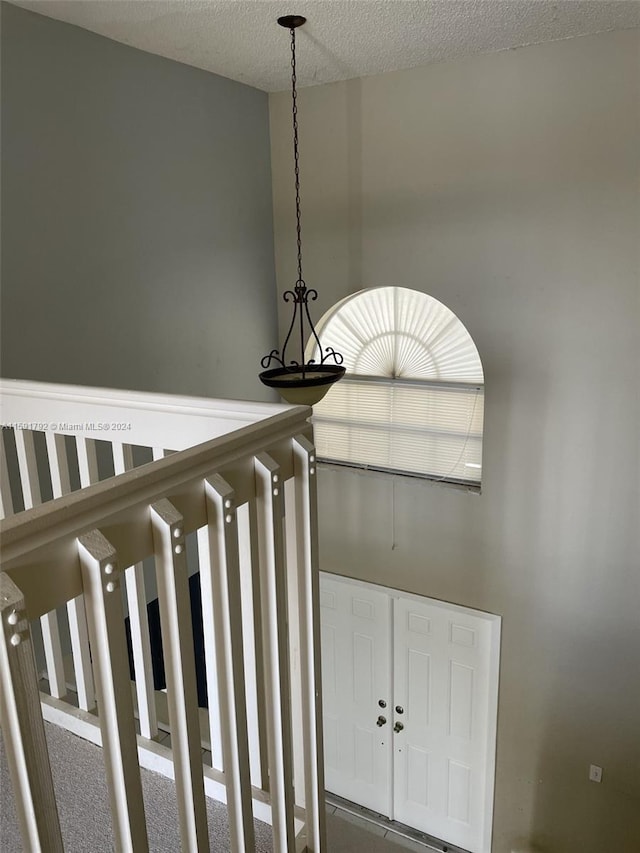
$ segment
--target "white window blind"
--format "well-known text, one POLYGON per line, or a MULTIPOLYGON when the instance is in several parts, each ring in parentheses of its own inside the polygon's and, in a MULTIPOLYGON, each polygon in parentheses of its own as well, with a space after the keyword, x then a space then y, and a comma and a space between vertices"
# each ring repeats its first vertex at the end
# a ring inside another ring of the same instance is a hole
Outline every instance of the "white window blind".
MULTIPOLYGON (((403 288, 387 287, 363 291, 347 298, 330 310, 317 326, 322 348, 330 346, 343 354, 348 374, 314 408, 314 429, 318 457, 328 461, 458 482, 479 483, 481 478, 484 401, 483 372, 477 349, 464 325, 446 306, 425 294, 403 288)), ((317 358, 317 345, 308 347, 307 357, 317 358)))

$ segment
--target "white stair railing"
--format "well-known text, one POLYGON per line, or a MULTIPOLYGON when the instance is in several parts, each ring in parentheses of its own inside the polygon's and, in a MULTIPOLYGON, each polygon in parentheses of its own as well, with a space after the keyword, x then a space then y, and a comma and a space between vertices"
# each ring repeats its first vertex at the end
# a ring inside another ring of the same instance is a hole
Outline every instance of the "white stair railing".
POLYGON ((143 766, 176 779, 182 850, 209 850, 205 794, 228 804, 231 847, 237 853, 254 850, 253 817, 272 823, 275 852, 325 851, 316 540, 315 459, 306 407, 238 403, 7 381, 2 383, 2 420, 15 438, 15 453, 0 467, 0 485, 5 511, 23 503, 27 509, 2 521, 0 680, 2 688, 0 710, 6 747, 26 849, 63 850, 43 727, 43 718, 103 746, 117 849, 141 851, 148 849, 138 767, 143 766), (197 538, 209 713, 198 708, 186 550, 197 538), (155 564, 150 579, 157 584, 167 697, 154 691, 145 587, 149 559, 155 564), (41 623, 48 691, 39 692, 33 640, 41 623), (135 684, 132 692, 125 633, 126 609, 130 620, 135 684), (70 648, 64 648, 56 609, 65 605, 70 648), (159 718, 171 734, 171 748, 160 743, 159 718), (117 475, 100 480, 101 454, 117 475), (133 467, 141 446, 154 461, 133 467), (202 762, 202 742, 211 747, 211 764, 202 762), (128 425, 121 430, 106 430, 104 425, 128 425), (40 502, 46 491, 55 499, 40 502))

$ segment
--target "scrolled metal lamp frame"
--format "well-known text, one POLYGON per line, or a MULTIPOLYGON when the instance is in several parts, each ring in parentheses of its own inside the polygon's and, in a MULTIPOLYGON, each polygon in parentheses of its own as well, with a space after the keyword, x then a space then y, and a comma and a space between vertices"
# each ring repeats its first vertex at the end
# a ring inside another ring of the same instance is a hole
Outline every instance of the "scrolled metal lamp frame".
POLYGON ((344 376, 343 356, 330 346, 323 348, 309 312, 309 302, 318 299, 317 291, 307 287, 302 274, 302 253, 300 189, 296 75, 296 48, 295 29, 307 22, 303 16, 290 15, 278 18, 278 24, 289 29, 291 37, 292 97, 293 140, 294 145, 295 199, 297 246, 297 280, 293 290, 284 291, 283 298, 286 303, 293 302, 294 310, 282 350, 275 349, 261 359, 262 372, 259 377, 264 384, 278 388, 283 394, 283 389, 330 385, 344 376), (305 320, 316 345, 321 360, 311 359, 305 361, 305 320), (292 359, 287 362, 287 349, 297 324, 299 334, 300 360, 292 359))

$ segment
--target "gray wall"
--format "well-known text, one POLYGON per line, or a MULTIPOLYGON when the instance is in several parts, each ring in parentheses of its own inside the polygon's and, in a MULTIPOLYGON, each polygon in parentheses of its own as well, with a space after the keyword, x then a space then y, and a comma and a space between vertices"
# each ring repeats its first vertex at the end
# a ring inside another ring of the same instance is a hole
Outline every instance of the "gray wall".
MULTIPOLYGON (((486 405, 483 491, 481 497, 429 483, 325 469, 319 474, 321 568, 503 615, 494 852, 507 853, 528 841, 546 853, 633 853, 640 850, 640 578, 638 433, 639 301, 639 32, 631 31, 565 41, 305 90, 299 93, 305 278, 321 294, 319 313, 347 294, 366 286, 399 285, 429 292, 458 314, 476 341, 486 372, 486 405), (587 781, 590 762, 605 767, 601 785, 587 781)), ((277 271, 280 290, 294 279, 289 100, 287 93, 270 97, 277 271)))
POLYGON ((2 374, 7 377, 228 397, 272 399, 257 379, 260 357, 277 344, 267 95, 250 87, 124 46, 86 31, 2 3, 2 374))

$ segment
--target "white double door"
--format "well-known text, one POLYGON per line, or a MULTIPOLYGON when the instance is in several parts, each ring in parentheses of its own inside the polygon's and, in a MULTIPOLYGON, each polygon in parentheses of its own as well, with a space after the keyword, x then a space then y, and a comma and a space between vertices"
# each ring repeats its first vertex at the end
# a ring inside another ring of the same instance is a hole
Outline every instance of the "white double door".
POLYGON ((327 790, 379 813, 475 853, 490 851, 494 780, 500 617, 325 574, 320 581, 322 640, 322 671, 325 751, 325 782, 327 790))

